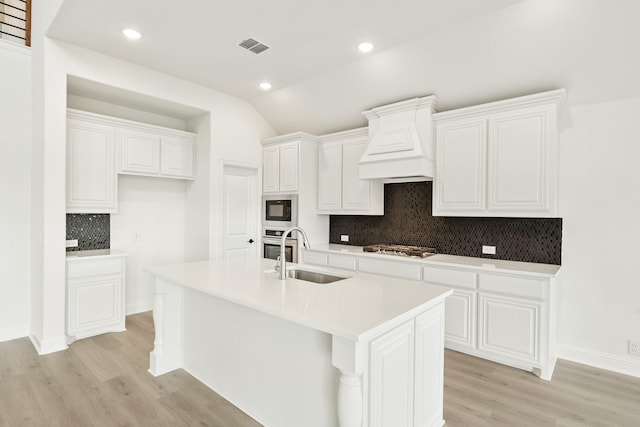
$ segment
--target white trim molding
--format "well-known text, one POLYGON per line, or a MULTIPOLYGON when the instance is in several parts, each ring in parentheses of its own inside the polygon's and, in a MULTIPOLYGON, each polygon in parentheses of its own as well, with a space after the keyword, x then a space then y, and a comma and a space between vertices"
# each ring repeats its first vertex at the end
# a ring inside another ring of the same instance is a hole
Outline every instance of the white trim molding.
POLYGON ((627 357, 598 352, 566 344, 562 344, 558 343, 558 358, 587 365, 598 368, 640 378, 640 358, 634 357, 627 357))

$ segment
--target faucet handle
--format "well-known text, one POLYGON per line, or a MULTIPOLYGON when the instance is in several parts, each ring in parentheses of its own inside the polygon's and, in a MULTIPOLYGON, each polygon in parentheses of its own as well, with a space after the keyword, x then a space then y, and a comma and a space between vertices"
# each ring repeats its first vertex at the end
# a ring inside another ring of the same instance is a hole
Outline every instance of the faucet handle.
POLYGON ((277 272, 281 271, 280 270, 280 256, 277 256, 276 263, 274 269, 277 272))

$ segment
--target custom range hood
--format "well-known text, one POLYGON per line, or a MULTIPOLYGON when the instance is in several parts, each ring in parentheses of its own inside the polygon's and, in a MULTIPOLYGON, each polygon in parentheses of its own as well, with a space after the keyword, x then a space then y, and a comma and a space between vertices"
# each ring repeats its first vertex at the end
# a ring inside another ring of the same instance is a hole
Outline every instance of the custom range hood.
POLYGON ((379 107, 363 112, 368 120, 369 143, 359 163, 358 178, 363 179, 381 179, 396 182, 409 181, 432 180, 434 175, 434 158, 433 125, 432 115, 435 111, 437 100, 435 95, 411 99, 379 107))

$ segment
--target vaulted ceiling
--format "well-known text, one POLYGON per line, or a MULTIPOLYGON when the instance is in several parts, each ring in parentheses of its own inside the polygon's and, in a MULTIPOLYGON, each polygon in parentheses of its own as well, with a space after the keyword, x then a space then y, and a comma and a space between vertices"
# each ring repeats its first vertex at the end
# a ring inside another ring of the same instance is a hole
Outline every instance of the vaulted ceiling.
POLYGON ((361 110, 420 95, 437 94, 439 111, 562 87, 568 90, 569 102, 575 105, 640 95, 640 28, 635 21, 640 14, 640 2, 633 0, 393 0, 328 0, 318 1, 296 0, 149 0, 133 2, 129 0, 65 0, 47 35, 249 100, 279 134, 300 130, 320 134, 366 125, 361 110), (270 47, 258 56, 237 45, 249 36, 270 47), (121 34, 122 28, 136 28, 144 35, 136 42, 127 41, 121 34), (355 47, 364 40, 376 45, 372 52, 363 56, 355 47), (266 80, 274 85, 268 93, 260 90, 257 84, 266 80))

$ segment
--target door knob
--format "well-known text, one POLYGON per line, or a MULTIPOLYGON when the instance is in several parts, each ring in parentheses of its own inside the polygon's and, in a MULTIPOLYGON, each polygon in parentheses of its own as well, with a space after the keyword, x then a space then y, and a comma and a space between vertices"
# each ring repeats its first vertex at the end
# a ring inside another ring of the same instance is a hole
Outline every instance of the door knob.
POLYGON ((251 237, 248 242, 249 243, 251 244, 255 242, 254 241, 251 237))

